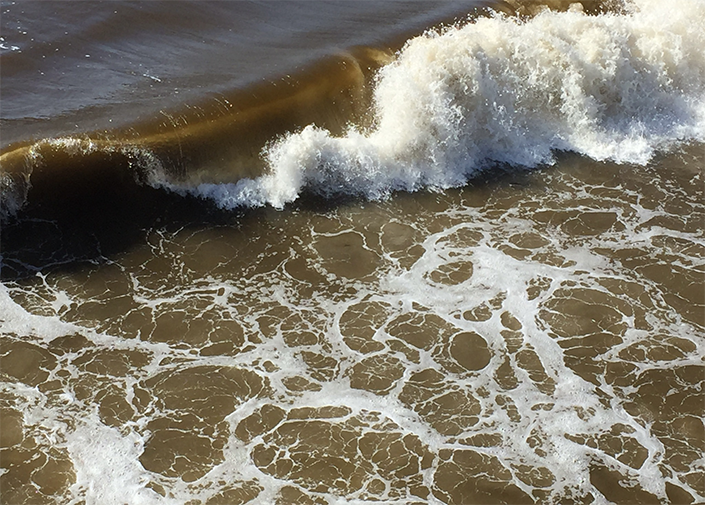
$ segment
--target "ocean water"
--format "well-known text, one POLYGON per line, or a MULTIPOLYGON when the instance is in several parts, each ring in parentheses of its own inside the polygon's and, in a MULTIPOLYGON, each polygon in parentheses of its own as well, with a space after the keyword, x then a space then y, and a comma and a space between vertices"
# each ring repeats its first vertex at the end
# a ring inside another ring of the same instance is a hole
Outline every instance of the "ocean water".
POLYGON ((506 2, 300 1, 202 2, 0 2, 0 281, 0 501, 4 504, 274 504, 697 503, 705 501, 705 185, 705 1, 576 2, 506 2))

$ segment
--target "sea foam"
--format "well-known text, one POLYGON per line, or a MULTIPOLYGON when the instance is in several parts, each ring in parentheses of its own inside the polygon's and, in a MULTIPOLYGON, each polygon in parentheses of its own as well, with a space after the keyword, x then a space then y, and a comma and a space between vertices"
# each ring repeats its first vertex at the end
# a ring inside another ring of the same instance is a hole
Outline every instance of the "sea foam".
POLYGON ((705 140, 705 33, 699 20, 705 19, 705 2, 690 0, 673 5, 651 0, 637 0, 627 5, 625 14, 587 15, 576 9, 565 12, 545 11, 527 20, 498 15, 449 28, 431 31, 406 43, 394 62, 381 69, 377 78, 373 106, 374 124, 367 131, 351 126, 346 135, 337 137, 313 124, 274 142, 262 153, 270 170, 266 175, 232 184, 203 184, 189 191, 213 200, 221 207, 271 205, 279 208, 299 197, 304 189, 328 197, 346 193, 380 200, 395 191, 413 191, 426 187, 442 189, 459 186, 482 170, 499 165, 534 167, 553 163, 555 151, 573 151, 597 160, 610 160, 617 163, 647 164, 655 152, 686 140, 705 140))

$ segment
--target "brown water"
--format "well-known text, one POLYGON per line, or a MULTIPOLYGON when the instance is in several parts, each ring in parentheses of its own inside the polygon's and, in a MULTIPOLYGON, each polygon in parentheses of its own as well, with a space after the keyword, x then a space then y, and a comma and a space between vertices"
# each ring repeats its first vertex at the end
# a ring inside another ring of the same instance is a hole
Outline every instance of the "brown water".
MULTIPOLYGON (((219 184, 162 190, 162 183, 134 185, 131 173, 137 160, 165 159, 152 143, 75 148, 59 130, 57 139, 34 147, 36 184, 27 193, 27 203, 2 228, 2 284, 0 284, 0 489, 3 503, 173 504, 291 503, 696 503, 704 500, 703 356, 705 356, 705 145, 696 139, 653 151, 644 163, 555 151, 553 160, 530 169, 499 160, 471 176, 464 185, 419 184, 414 192, 394 192, 372 201, 381 175, 361 177, 359 167, 398 167, 337 155, 339 145, 304 130, 278 147, 315 148, 324 165, 284 207, 246 205, 223 172, 196 168, 219 184), (340 159, 346 159, 351 173, 331 172, 340 159), (44 176, 57 166, 78 176, 44 176)), ((364 9, 386 8, 399 13, 398 4, 352 7, 348 13, 377 19, 364 9)), ((361 141, 341 128, 313 123, 350 143, 361 141)), ((282 154, 261 161, 274 175, 282 173, 282 154)), ((262 179, 263 194, 278 206, 276 186, 262 179)), ((371 121, 388 135, 384 114, 371 121)), ((27 170, 24 165, 1 165, 6 172, 27 170)), ((330 13, 315 26, 331 29, 330 13)))

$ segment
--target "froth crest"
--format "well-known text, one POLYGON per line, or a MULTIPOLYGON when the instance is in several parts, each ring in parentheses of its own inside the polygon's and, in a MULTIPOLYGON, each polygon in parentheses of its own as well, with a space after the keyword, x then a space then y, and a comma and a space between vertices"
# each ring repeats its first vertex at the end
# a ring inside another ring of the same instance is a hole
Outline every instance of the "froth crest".
POLYGON ((560 12, 545 11, 527 21, 499 15, 441 31, 431 31, 408 42, 395 61, 379 71, 374 97, 374 124, 368 131, 352 128, 342 137, 311 125, 270 145, 264 154, 270 170, 267 175, 235 184, 198 186, 196 193, 213 198, 222 207, 270 204, 278 208, 296 199, 304 188, 323 195, 354 194, 378 200, 395 191, 413 191, 423 187, 445 188, 461 185, 480 170, 499 164, 532 167, 553 162, 553 151, 570 150, 598 160, 644 164, 659 150, 684 140, 702 140, 705 136, 705 37, 696 20, 705 18, 705 4, 695 1, 679 3, 677 8, 650 0, 631 3, 627 14, 587 15, 576 9, 560 12))

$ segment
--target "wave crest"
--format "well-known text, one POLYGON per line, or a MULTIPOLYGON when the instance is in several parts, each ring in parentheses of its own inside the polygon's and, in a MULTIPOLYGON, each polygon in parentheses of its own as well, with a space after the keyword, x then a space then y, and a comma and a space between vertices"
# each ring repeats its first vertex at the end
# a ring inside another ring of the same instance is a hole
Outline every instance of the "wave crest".
POLYGON ((705 3, 694 1, 680 2, 677 8, 650 0, 631 3, 626 14, 587 15, 577 9, 561 12, 545 11, 528 20, 498 15, 441 31, 431 31, 406 43, 395 61, 380 70, 374 94, 374 125, 366 130, 351 128, 341 137, 313 125, 285 136, 268 147, 264 154, 270 173, 233 184, 202 184, 192 192, 215 200, 221 208, 269 204, 280 207, 296 199, 304 188, 328 197, 343 193, 378 199, 398 190, 413 191, 423 187, 444 188, 461 185, 481 170, 497 164, 531 167, 554 162, 554 151, 574 151, 597 160, 644 164, 658 151, 683 140, 705 140, 705 35, 696 20, 705 18, 705 3))

